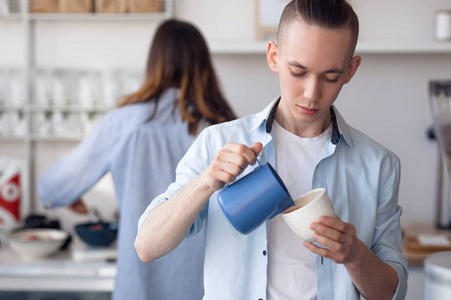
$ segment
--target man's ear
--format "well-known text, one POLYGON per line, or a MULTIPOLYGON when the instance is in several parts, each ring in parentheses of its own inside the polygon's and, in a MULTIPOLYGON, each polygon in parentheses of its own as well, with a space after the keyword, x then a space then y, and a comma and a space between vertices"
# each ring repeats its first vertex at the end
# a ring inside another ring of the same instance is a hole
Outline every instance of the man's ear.
POLYGON ((354 56, 351 60, 349 64, 348 72, 346 76, 345 84, 347 84, 352 78, 360 65, 361 61, 361 57, 359 56, 354 56))
POLYGON ((278 73, 279 73, 278 63, 279 53, 279 49, 275 42, 271 41, 268 43, 267 52, 267 61, 270 68, 273 72, 278 73))

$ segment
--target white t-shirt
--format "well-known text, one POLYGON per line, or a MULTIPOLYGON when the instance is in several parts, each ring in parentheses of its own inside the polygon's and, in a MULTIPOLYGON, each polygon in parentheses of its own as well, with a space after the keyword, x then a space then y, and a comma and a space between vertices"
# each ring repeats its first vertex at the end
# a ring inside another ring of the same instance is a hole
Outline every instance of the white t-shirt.
MULTIPOLYGON (((303 240, 294 234, 279 214, 267 223, 268 229, 268 271, 267 300, 292 299, 316 299, 317 293, 314 254, 302 245, 303 240)), ((285 184, 291 196, 295 199, 312 189, 312 177, 320 153, 332 134, 332 126, 315 138, 303 138, 293 134, 274 122, 273 126, 276 150, 276 168, 277 172, 285 184)))

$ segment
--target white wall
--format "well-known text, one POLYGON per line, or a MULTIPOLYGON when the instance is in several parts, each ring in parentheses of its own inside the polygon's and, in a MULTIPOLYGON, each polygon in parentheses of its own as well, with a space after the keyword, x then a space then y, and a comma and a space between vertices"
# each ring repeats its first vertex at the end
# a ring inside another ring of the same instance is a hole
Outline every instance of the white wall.
MULTIPOLYGON (((382 55, 365 54, 360 68, 356 76, 349 85, 345 86, 336 103, 341 112, 350 124, 364 132, 399 155, 402 165, 400 204, 404 207, 403 224, 418 222, 434 223, 437 148, 435 144, 427 140, 426 131, 431 124, 431 119, 427 93, 428 79, 451 78, 451 55, 411 54, 382 55)), ((125 68, 143 70, 150 41, 157 22, 39 22, 36 26, 36 61, 39 66, 94 69, 125 68)), ((448 0, 422 0, 372 1, 354 0, 353 2, 360 17, 362 39, 432 39, 434 10, 441 8, 451 8, 448 0)), ((261 110, 270 101, 279 94, 278 77, 268 69, 264 54, 243 55, 231 54, 213 54, 214 63, 226 94, 236 111, 241 116, 261 110)), ((254 0, 178 0, 176 4, 176 15, 197 24, 209 41, 220 40, 229 43, 237 43, 254 38, 254 0)), ((21 66, 24 54, 20 22, 0 21, 0 66, 21 66)), ((75 143, 55 142, 39 142, 36 146, 36 175, 41 174, 51 163, 74 147, 75 143)), ((90 203, 114 201, 111 185, 107 179, 86 197, 90 203)), ((17 153, 23 150, 19 144, 0 142, 0 153, 17 153)), ((51 213, 72 222, 75 217, 65 210, 61 209, 51 213)), ((106 206, 105 217, 112 215, 112 206, 106 206)))

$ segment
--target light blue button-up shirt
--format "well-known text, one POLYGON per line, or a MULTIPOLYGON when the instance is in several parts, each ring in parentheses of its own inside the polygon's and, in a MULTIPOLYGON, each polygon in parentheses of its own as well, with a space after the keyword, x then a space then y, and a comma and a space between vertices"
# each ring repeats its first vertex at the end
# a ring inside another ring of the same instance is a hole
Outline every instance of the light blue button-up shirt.
MULTIPOLYGON (((332 138, 328 141, 320 154, 312 180, 312 189, 321 187, 326 188, 338 216, 344 221, 353 224, 356 228, 358 238, 384 262, 392 267, 398 275, 399 282, 394 299, 404 299, 407 288, 407 262, 401 251, 401 235, 400 218, 402 210, 397 203, 400 175, 400 163, 396 155, 345 123, 335 107, 331 109, 333 122, 332 138)), ((267 269, 267 226, 261 226, 247 235, 243 235, 234 229, 220 209, 215 191, 187 234, 191 235, 199 231, 206 217, 207 233, 204 273, 205 299, 211 300, 250 299, 266 299, 267 269)), ((242 143, 249 146, 256 142, 260 142, 265 146, 259 158, 261 162, 268 162, 277 168, 275 146, 271 131, 277 103, 277 99, 261 112, 238 120, 209 127, 202 133, 178 165, 176 181, 169 186, 166 192, 155 199, 140 219, 139 227, 151 209, 174 194, 210 164, 220 149, 228 142, 242 143)), ((315 259, 318 299, 361 299, 359 294, 344 266, 326 258, 322 261, 316 254, 315 259)), ((250 165, 240 177, 250 172, 255 167, 250 165)))
POLYGON ((203 267, 205 240, 205 231, 191 239, 186 239, 175 251, 159 261, 144 263, 140 260, 134 248, 134 240, 136 236, 138 219, 149 204, 149 200, 162 193, 175 178, 175 167, 195 139, 188 132, 187 123, 183 121, 176 104, 179 92, 175 89, 169 89, 160 96, 155 117, 148 121, 155 107, 155 101, 129 105, 113 110, 103 117, 92 131, 79 145, 42 175, 38 182, 39 197, 44 206, 51 208, 69 205, 96 184, 106 173, 111 172, 113 176, 115 191, 120 212, 117 271, 113 295, 113 299, 121 300, 125 299, 136 300, 186 299, 195 300, 201 299, 203 295, 203 267))

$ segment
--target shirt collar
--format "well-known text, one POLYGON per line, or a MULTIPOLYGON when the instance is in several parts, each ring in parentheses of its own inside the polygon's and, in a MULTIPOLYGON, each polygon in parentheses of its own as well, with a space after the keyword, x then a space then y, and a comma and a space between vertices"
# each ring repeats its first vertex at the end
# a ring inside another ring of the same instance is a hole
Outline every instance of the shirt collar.
POLYGON ((268 128, 269 125, 270 131, 266 130, 265 129, 266 133, 270 133, 271 131, 272 124, 274 120, 276 109, 278 104, 280 100, 280 96, 276 98, 264 109, 264 110, 256 114, 255 117, 252 122, 251 132, 255 130, 264 124, 266 126, 263 128, 268 128))
MULTIPOLYGON (((333 145, 338 145, 342 136, 350 147, 353 147, 353 142, 351 137, 349 125, 345 122, 343 118, 333 104, 330 109, 332 120, 332 134, 331 141, 333 145)), ((252 127, 251 132, 258 128, 264 124, 264 128, 267 134, 271 133, 277 107, 280 101, 281 97, 280 96, 275 99, 261 112, 256 114, 256 118, 252 127)))
POLYGON ((180 89, 176 88, 167 88, 166 90, 162 92, 159 98, 159 105, 161 105, 160 107, 172 106, 178 102, 180 95, 180 89))
MULTIPOLYGON (((335 134, 336 139, 335 141, 337 145, 341 138, 342 136, 347 143, 352 149, 354 147, 353 142, 351 135, 350 127, 345 121, 337 109, 333 104, 330 109, 333 122, 332 134, 332 138, 334 138, 334 132, 335 134), (338 141, 337 139, 338 136, 338 141)), ((331 142, 335 144, 333 140, 331 142)))

